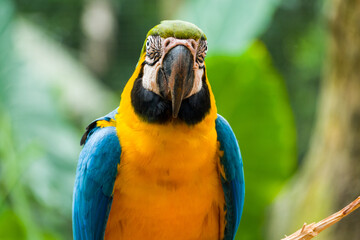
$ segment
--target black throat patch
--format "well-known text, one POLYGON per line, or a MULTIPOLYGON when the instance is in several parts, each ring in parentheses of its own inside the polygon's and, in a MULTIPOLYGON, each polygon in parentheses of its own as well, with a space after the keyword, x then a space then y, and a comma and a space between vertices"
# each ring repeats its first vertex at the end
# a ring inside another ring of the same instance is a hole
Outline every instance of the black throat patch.
MULTIPOLYGON (((172 113, 172 106, 171 101, 163 98, 155 93, 144 88, 142 84, 142 73, 140 73, 139 77, 135 80, 133 88, 131 92, 131 102, 136 114, 140 116, 145 122, 165 124, 173 120, 172 113)), ((194 125, 202 121, 209 112, 211 107, 209 90, 204 76, 202 82, 202 89, 197 93, 183 100, 179 111, 177 119, 183 121, 189 125, 194 125)))

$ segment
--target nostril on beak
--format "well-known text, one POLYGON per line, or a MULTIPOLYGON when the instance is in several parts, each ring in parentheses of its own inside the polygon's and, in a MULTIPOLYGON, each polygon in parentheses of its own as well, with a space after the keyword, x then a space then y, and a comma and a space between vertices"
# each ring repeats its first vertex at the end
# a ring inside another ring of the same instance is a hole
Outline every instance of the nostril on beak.
POLYGON ((192 40, 191 43, 192 48, 195 49, 196 49, 196 44, 194 40, 192 40))
POLYGON ((164 46, 165 48, 169 46, 170 42, 170 40, 166 40, 164 43, 164 46))

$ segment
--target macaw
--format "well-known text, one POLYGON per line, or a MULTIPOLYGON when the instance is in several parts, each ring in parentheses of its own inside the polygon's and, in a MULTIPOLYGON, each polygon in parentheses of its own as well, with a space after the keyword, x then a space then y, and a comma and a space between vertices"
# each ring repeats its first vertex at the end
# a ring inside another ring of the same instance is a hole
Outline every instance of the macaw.
POLYGON ((163 21, 148 32, 136 69, 123 90, 119 107, 109 114, 90 123, 80 142, 84 146, 80 154, 76 175, 73 197, 73 235, 75 240, 152 239, 182 239, 221 239, 230 240, 234 239, 241 218, 244 200, 244 177, 242 160, 238 144, 230 125, 222 116, 218 115, 214 97, 206 73, 206 67, 204 61, 207 51, 207 37, 197 26, 187 22, 175 20, 163 21))

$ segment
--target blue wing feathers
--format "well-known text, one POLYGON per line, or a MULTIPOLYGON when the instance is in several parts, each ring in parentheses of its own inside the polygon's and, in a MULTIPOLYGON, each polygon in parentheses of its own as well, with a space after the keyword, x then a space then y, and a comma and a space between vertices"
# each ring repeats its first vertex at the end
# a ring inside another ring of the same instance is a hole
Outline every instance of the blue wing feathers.
MULTIPOLYGON (((103 239, 107 221, 111 206, 113 189, 117 173, 117 166, 120 161, 121 149, 119 141, 117 136, 115 127, 108 127, 102 128, 96 127, 96 124, 91 123, 88 128, 84 147, 80 154, 76 176, 73 197, 73 231, 75 240, 94 240, 103 239)), ((109 120, 114 117, 115 113, 113 112, 108 115, 97 120, 109 120)))
MULTIPOLYGON (((103 239, 107 221, 111 209, 113 188, 117 173, 117 167, 120 162, 121 148, 115 127, 110 127, 100 128, 96 126, 96 121, 101 120, 109 121, 114 118, 117 109, 109 114, 92 122, 81 140, 85 145, 80 155, 79 160, 76 177, 73 198, 73 231, 75 240, 94 240, 103 239)), ((226 120, 219 115, 216 121, 216 127, 220 149, 225 154, 221 157, 220 162, 224 167, 225 177, 221 179, 225 197, 226 223, 224 240, 233 240, 235 236, 241 217, 244 200, 244 181, 243 166, 240 151, 235 136, 226 120)))
POLYGON ((221 178, 225 199, 226 223, 224 235, 224 240, 233 240, 235 236, 241 218, 244 201, 245 189, 243 166, 240 150, 235 136, 229 124, 222 116, 218 115, 216 122, 216 128, 218 141, 220 142, 220 150, 224 153, 220 160, 220 162, 224 168, 225 178, 221 178))
POLYGON ((81 145, 85 144, 86 141, 92 134, 96 129, 97 121, 103 120, 110 121, 112 118, 114 121, 115 117, 116 113, 117 115, 118 108, 116 108, 116 109, 104 116, 97 119, 90 123, 86 129, 86 130, 81 139, 80 144, 81 145))

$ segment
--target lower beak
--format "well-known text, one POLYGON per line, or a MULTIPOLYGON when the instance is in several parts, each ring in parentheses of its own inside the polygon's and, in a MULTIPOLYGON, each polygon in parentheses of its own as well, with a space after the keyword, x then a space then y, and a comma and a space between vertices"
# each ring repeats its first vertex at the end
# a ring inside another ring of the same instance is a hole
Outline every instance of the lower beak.
POLYGON ((194 78, 193 65, 193 57, 189 49, 183 45, 177 45, 168 52, 165 57, 163 63, 163 73, 167 82, 166 86, 169 90, 171 96, 172 106, 172 114, 173 118, 177 118, 181 105, 182 101, 185 97, 189 95, 193 87, 194 78))

